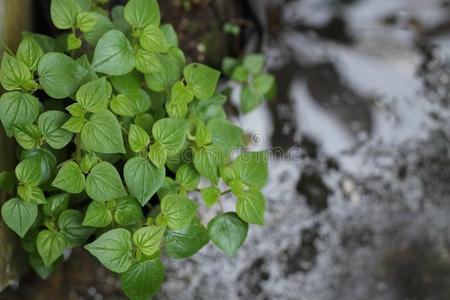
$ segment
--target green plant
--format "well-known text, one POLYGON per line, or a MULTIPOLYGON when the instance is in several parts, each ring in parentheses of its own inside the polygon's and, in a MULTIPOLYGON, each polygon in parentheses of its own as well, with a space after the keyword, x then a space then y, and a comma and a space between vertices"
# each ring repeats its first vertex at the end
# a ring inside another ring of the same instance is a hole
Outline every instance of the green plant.
POLYGON ((0 175, 0 187, 14 196, 1 207, 3 221, 21 237, 24 249, 28 252, 30 265, 44 279, 61 263, 64 249, 82 246, 93 255, 108 269, 119 274, 124 292, 130 299, 146 299, 157 292, 164 279, 164 268, 159 257, 164 254, 173 258, 184 258, 195 254, 210 240, 228 255, 234 255, 246 238, 249 223, 262 225, 264 221, 265 200, 260 191, 267 181, 267 156, 265 152, 243 152, 233 160, 232 151, 243 146, 243 131, 228 121, 222 107, 227 98, 215 92, 220 73, 210 67, 195 63, 186 65, 184 54, 179 48, 176 34, 170 24, 160 25, 160 12, 156 0, 131 0, 124 6, 115 6, 111 12, 112 20, 88 0, 51 0, 51 16, 56 28, 69 31, 56 38, 26 32, 16 54, 4 53, 0 71, 0 81, 6 92, 0 97, 0 118, 7 135, 15 138, 20 147, 18 154, 20 161, 13 172, 3 171, 0 175), (236 212, 220 213, 204 226, 197 215, 198 203, 188 197, 196 194, 202 197, 206 206, 211 207, 221 202, 221 195, 233 193, 236 198, 236 212))
POLYGON ((274 76, 264 71, 264 69, 266 62, 265 56, 261 54, 252 53, 247 55, 241 60, 235 58, 229 57, 224 58, 222 62, 222 70, 231 80, 241 84, 240 101, 240 108, 243 113, 247 113, 253 110, 262 104, 266 100, 273 98, 276 92, 276 84, 274 76))

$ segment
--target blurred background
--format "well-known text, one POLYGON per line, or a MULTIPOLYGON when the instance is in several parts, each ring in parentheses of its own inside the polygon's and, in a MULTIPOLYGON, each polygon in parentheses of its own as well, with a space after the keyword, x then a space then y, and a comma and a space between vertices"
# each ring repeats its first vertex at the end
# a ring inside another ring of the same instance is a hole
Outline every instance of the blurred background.
MULTIPOLYGON (((258 300, 445 300, 450 298, 450 0, 166 0, 160 2, 164 21, 172 22, 180 34, 181 46, 192 60, 210 63, 218 68, 224 56, 240 56, 250 52, 263 52, 268 58, 269 70, 277 76, 278 97, 249 114, 241 115, 236 110, 237 99, 231 99, 228 109, 232 119, 243 127, 250 138, 252 149, 270 149, 273 154, 270 163, 270 180, 264 191, 269 201, 265 227, 252 226, 246 243, 234 258, 229 258, 210 244, 191 259, 182 261, 166 260, 166 282, 156 299, 217 300, 253 299, 258 300), (240 26, 240 33, 234 36, 222 29, 229 22, 240 26)), ((0 299, 125 299, 120 290, 118 280, 80 248, 71 252, 71 258, 45 283, 32 274, 25 275, 21 281, 0 294, 0 299)), ((28 1, 0 0, 0 25, 3 36, 12 28, 27 27, 46 34, 58 33, 49 25, 49 0, 34 0, 28 12, 33 21, 28 26, 25 19, 12 18, 11 4, 28 1)), ((205 209, 202 217, 209 219, 214 213, 205 209)), ((23 7, 16 14, 23 16, 26 11, 23 7)))

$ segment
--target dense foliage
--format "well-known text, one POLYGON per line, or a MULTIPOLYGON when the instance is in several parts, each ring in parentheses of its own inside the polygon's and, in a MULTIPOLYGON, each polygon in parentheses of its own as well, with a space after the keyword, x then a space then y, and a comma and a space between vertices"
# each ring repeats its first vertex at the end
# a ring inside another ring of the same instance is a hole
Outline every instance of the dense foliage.
POLYGON ((64 249, 83 246, 108 269, 119 274, 124 293, 131 299, 147 299, 157 292, 164 279, 164 268, 161 262, 161 254, 177 259, 192 256, 210 241, 228 255, 233 256, 246 238, 249 224, 264 224, 265 199, 259 190, 266 184, 268 173, 265 152, 242 152, 236 157, 232 151, 243 147, 243 131, 228 121, 223 109, 226 97, 216 92, 220 72, 205 65, 194 63, 186 65, 184 54, 178 47, 177 35, 170 24, 160 24, 160 12, 156 0, 131 0, 124 6, 115 6, 110 14, 101 8, 104 1, 76 0, 51 0, 51 18, 57 28, 69 31, 56 38, 26 32, 15 55, 10 51, 4 53, 0 71, 0 81, 6 92, 0 97, 0 118, 7 135, 15 138, 20 147, 17 154, 20 161, 13 172, 1 172, 0 186, 14 196, 1 207, 3 221, 21 237, 31 266, 44 279, 61 263, 64 249), (221 197, 229 192, 234 195, 236 212, 221 212, 204 226, 196 213, 200 204, 190 198, 197 199, 207 207, 220 206, 221 197))

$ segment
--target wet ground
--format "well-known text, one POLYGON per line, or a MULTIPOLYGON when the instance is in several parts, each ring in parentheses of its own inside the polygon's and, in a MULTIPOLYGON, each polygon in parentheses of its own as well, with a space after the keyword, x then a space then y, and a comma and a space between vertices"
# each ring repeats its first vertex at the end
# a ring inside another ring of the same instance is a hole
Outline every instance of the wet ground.
MULTIPOLYGON (((235 258, 228 258, 210 245, 191 259, 180 261, 167 260, 167 279, 157 299, 216 300, 260 299, 265 300, 443 300, 450 299, 450 152, 450 99, 450 2, 440 0, 288 0, 249 1, 264 35, 255 34, 249 48, 260 48, 269 56, 270 68, 277 76, 279 87, 278 98, 246 116, 234 115, 234 120, 241 125, 252 138, 252 149, 272 149, 270 181, 264 191, 269 201, 265 227, 251 227, 248 240, 235 258)), ((0 299, 57 299, 63 295, 69 299, 123 299, 114 278, 103 271, 94 260, 77 250, 71 258, 51 280, 43 294, 30 292, 25 280, 16 293, 0 295, 0 299), (71 294, 63 293, 67 287, 71 294)), ((207 221, 213 214, 205 209, 202 217, 207 221)), ((234 202, 230 199, 225 206, 231 209, 234 202)))

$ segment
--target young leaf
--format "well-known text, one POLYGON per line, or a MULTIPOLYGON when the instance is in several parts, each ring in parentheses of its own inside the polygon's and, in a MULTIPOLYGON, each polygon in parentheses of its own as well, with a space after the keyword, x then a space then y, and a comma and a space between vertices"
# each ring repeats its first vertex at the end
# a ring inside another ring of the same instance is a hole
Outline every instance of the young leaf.
POLYGON ((87 227, 82 225, 83 217, 82 213, 78 211, 73 209, 69 209, 60 214, 58 221, 58 226, 66 241, 66 247, 77 247, 83 245, 95 229, 87 227))
POLYGON ((80 30, 81 32, 86 33, 87 33, 93 30, 98 20, 98 14, 91 12, 82 12, 77 15, 77 26, 80 30))
POLYGON ((38 116, 41 105, 38 99, 30 94, 16 91, 17 92, 8 92, 3 94, 0 99, 0 119, 5 129, 7 134, 11 137, 13 133, 13 126, 21 125, 25 123, 34 123, 38 116))
POLYGON ((188 127, 188 122, 185 120, 169 118, 165 118, 158 121, 154 124, 152 131, 153 136, 157 142, 167 150, 169 155, 172 155, 178 153, 184 145, 187 133, 188 127))
POLYGON ((154 260, 148 260, 140 262, 131 267, 131 268, 120 276, 121 285, 124 292, 130 299, 137 300, 146 300, 151 298, 158 291, 164 280, 164 268, 159 258, 154 260))
POLYGON ((74 0, 51 0, 50 13, 52 21, 58 29, 69 29, 76 25, 76 15, 80 12, 80 8, 74 0))
POLYGON ((161 215, 165 218, 170 229, 180 229, 185 227, 189 225, 194 217, 198 208, 198 204, 186 197, 181 195, 167 195, 162 199, 161 204, 161 215))
POLYGON ((39 82, 44 91, 51 97, 57 99, 62 99, 71 96, 79 87, 86 75, 88 74, 88 70, 83 67, 74 60, 65 54, 52 52, 44 55, 39 62, 38 68, 39 82))
POLYGON ((46 216, 55 217, 59 216, 62 212, 68 208, 69 204, 70 195, 66 193, 61 193, 63 194, 59 194, 51 196, 47 199, 47 203, 43 205, 42 210, 43 208, 43 211, 46 216))
POLYGON ((93 201, 89 205, 87 209, 86 214, 81 225, 86 226, 100 228, 108 226, 112 221, 112 213, 107 207, 104 202, 93 201))
POLYGON ((103 111, 105 112, 92 114, 88 122, 83 127, 81 133, 81 140, 84 146, 88 149, 95 152, 108 154, 117 153, 125 153, 122 134, 120 125, 117 119, 109 110, 103 111))
POLYGON ((196 253, 208 243, 209 237, 207 229, 202 225, 198 218, 194 218, 189 226, 181 229, 175 230, 168 229, 165 234, 164 239, 165 250, 166 250, 168 256, 174 258, 179 259, 189 257, 196 253))
POLYGON ((166 53, 168 52, 169 48, 168 44, 164 35, 162 31, 156 26, 152 25, 149 25, 144 28, 140 37, 140 43, 143 48, 151 52, 166 53))
POLYGON ((135 61, 133 49, 125 35, 120 30, 110 30, 101 37, 96 46, 92 64, 96 72, 105 73, 105 74, 117 76, 126 74, 132 71, 135 66, 135 61))
POLYGON ((217 203, 220 197, 221 193, 220 189, 216 188, 218 187, 211 186, 203 189, 201 189, 201 194, 203 199, 205 203, 208 207, 211 207, 217 203))
POLYGON ((13 127, 14 136, 17 142, 22 148, 27 149, 32 149, 37 148, 40 144, 42 136, 41 132, 37 126, 31 123, 23 123, 25 124, 18 125, 13 127))
POLYGON ((119 225, 124 226, 128 226, 136 224, 142 221, 144 218, 140 204, 135 198, 129 197, 124 197, 116 200, 116 205, 114 215, 114 219, 119 225))
POLYGON ((235 80, 242 83, 247 83, 249 76, 249 72, 242 66, 237 66, 233 71, 231 74, 231 79, 235 80))
POLYGON ((236 205, 236 210, 239 217, 243 220, 249 223, 259 225, 264 225, 264 214, 266 205, 266 201, 263 195, 259 191, 255 190, 250 190, 243 195, 238 198, 236 205))
POLYGON ((98 79, 91 81, 81 86, 76 95, 76 100, 81 106, 84 110, 93 113, 99 113, 105 111, 108 107, 109 103, 112 93, 112 89, 111 84, 103 77, 98 79))
POLYGON ((132 26, 136 28, 143 28, 148 25, 159 26, 160 22, 160 12, 158 4, 156 0, 130 0, 125 7, 124 12, 124 16, 126 21, 132 26))
POLYGON ((132 241, 130 231, 120 228, 108 231, 100 236, 93 242, 83 247, 99 260, 102 264, 104 266, 111 271, 117 273, 122 273, 127 271, 131 267, 132 261, 132 241))
POLYGON ((236 213, 231 213, 231 212, 215 216, 208 224, 208 230, 211 241, 229 256, 234 256, 238 250, 244 242, 247 236, 248 228, 248 224, 239 218, 236 213))
POLYGON ((36 243, 38 252, 44 263, 45 267, 50 267, 63 253, 66 246, 65 240, 62 234, 58 232, 54 232, 47 230, 42 230, 37 237, 36 243))
POLYGON ((173 86, 171 90, 171 96, 170 101, 174 103, 184 104, 188 104, 189 103, 193 100, 194 96, 194 95, 190 89, 185 86, 182 82, 178 81, 173 86))
POLYGON ((0 81, 4 89, 8 91, 18 90, 27 86, 27 83, 33 80, 33 76, 25 63, 18 59, 12 56, 7 53, 4 53, 1 65, 0 72, 0 81))
POLYGON ((67 36, 67 44, 66 46, 68 51, 80 49, 82 45, 82 40, 75 35, 77 34, 72 33, 67 36))
POLYGON ((160 62, 160 61, 157 54, 155 53, 142 48, 139 48, 136 52, 135 56, 136 58, 136 69, 141 72, 145 74, 155 73, 159 71, 161 69, 160 62))
POLYGON ((185 103, 176 103, 171 101, 166 103, 166 110, 169 117, 172 118, 184 119, 188 111, 188 105, 185 103))
POLYGON ((25 64, 30 70, 34 71, 37 69, 38 63, 40 59, 44 54, 38 43, 30 36, 26 36, 19 45, 16 55, 18 59, 25 63, 25 64))
POLYGON ((136 157, 127 162, 124 167, 124 178, 131 195, 135 197, 143 207, 150 199, 158 190, 162 184, 165 174, 165 169, 160 169, 153 165, 149 160, 136 157))
POLYGON ((84 190, 85 186, 85 177, 77 163, 73 161, 66 161, 62 166, 58 172, 56 177, 52 183, 52 186, 69 193, 76 194, 80 193, 84 190))
POLYGON ((17 193, 20 198, 27 202, 38 204, 44 204, 47 202, 45 198, 45 196, 43 192, 39 187, 25 184, 26 185, 20 185, 17 190, 17 193))
POLYGON ((94 12, 91 13, 97 18, 97 19, 95 24, 93 28, 87 32, 84 32, 84 37, 87 42, 92 46, 96 46, 98 42, 103 35, 110 30, 115 28, 114 24, 111 21, 108 17, 102 14, 94 12))
POLYGON ((52 148, 57 149, 61 149, 65 147, 72 139, 73 133, 61 128, 64 123, 69 119, 68 115, 63 112, 59 111, 47 111, 39 116, 38 121, 38 126, 44 137, 46 141, 52 148))
POLYGON ((118 172, 114 166, 107 162, 101 162, 92 168, 92 169, 86 180, 86 191, 89 197, 96 201, 106 201, 122 197, 127 195, 122 183, 120 176, 118 172))
POLYGON ((188 86, 192 91, 197 98, 201 100, 206 100, 212 96, 216 90, 217 83, 220 76, 220 72, 209 67, 205 65, 195 63, 189 65, 185 67, 183 73, 188 86))
POLYGON ((150 74, 145 74, 145 80, 150 90, 157 92, 162 92, 170 89, 175 82, 178 81, 181 74, 181 70, 177 60, 169 55, 160 54, 156 54, 157 60, 160 62, 158 63, 151 61, 152 65, 150 74))
POLYGON ((239 155, 235 160, 232 165, 233 172, 236 174, 237 178, 241 179, 246 185, 251 186, 258 188, 262 188, 267 182, 268 178, 267 153, 265 150, 260 152, 244 152, 239 155))
POLYGON ((151 256, 160 250, 161 241, 164 234, 166 228, 163 226, 148 226, 138 229, 133 235, 133 242, 137 249, 147 256, 151 256))
POLYGON ((187 191, 191 191, 195 190, 195 189, 199 183, 200 179, 200 175, 199 174, 192 165, 184 164, 186 165, 183 165, 177 170, 176 175, 176 180, 181 186, 181 187, 187 191))
POLYGON ((35 221, 37 217, 38 212, 38 208, 36 204, 32 203, 26 202, 18 198, 14 198, 9 200, 2 205, 1 212, 2 218, 6 225, 15 232, 21 237, 23 238, 35 221))
POLYGON ((161 144, 157 143, 154 143, 150 148, 149 154, 149 158, 154 165, 161 169, 163 168, 167 160, 167 151, 161 144))
POLYGON ((248 54, 244 59, 243 63, 243 67, 252 74, 257 75, 255 74, 262 73, 265 62, 265 56, 261 54, 248 54))
POLYGON ((138 153, 146 150, 146 148, 149 144, 150 142, 150 138, 146 131, 140 127, 133 124, 131 124, 129 131, 128 139, 130 148, 133 152, 138 153))
POLYGON ((275 79, 273 75, 265 74, 258 74, 254 79, 250 85, 258 94, 262 96, 265 95, 271 91, 275 83, 275 79))
POLYGON ((44 180, 41 167, 41 162, 37 157, 32 157, 23 160, 16 166, 15 171, 16 176, 19 182, 32 186, 37 186, 43 182, 44 180))
POLYGON ((73 133, 79 133, 82 131, 85 121, 84 116, 80 116, 82 117, 70 117, 61 127, 61 128, 73 133))

